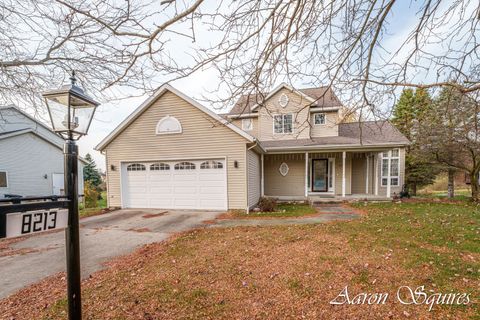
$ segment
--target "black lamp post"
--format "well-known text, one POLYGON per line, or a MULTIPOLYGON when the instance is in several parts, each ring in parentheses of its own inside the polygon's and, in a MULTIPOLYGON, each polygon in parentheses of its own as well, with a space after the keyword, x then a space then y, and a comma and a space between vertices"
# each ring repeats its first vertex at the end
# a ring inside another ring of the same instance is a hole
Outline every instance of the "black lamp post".
POLYGON ((71 85, 66 85, 57 90, 48 91, 43 94, 45 99, 54 131, 60 135, 65 139, 64 152, 64 173, 65 195, 70 199, 68 210, 68 224, 66 231, 67 283, 68 311, 69 319, 81 319, 81 281, 80 258, 79 235, 78 190, 78 147, 75 141, 87 133, 93 117, 96 107, 100 104, 84 93, 82 89, 76 85, 75 73, 72 71, 71 81, 71 85))

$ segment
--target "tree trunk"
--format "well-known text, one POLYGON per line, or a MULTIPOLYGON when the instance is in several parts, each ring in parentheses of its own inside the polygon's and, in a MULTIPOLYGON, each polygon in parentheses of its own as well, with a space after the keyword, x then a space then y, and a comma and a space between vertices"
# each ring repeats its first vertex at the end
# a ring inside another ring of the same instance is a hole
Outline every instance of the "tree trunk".
POLYGON ((480 201, 479 200, 479 187, 478 176, 478 172, 471 172, 470 174, 471 186, 471 190, 472 200, 476 202, 480 201))
POLYGON ((454 196, 454 170, 449 168, 448 171, 448 198, 453 198, 454 196))

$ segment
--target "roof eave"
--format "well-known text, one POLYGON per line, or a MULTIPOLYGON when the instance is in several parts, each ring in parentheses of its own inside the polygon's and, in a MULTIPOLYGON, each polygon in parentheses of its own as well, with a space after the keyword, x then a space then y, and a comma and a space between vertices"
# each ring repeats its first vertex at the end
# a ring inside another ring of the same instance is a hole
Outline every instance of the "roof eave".
POLYGON ((151 96, 147 99, 138 107, 107 136, 93 149, 99 151, 103 151, 108 145, 111 142, 145 110, 162 95, 167 91, 169 91, 196 107, 200 110, 207 114, 220 123, 226 126, 246 139, 250 142, 254 142, 255 138, 242 130, 212 111, 173 87, 169 84, 164 84, 151 96))
POLYGON ((392 147, 404 147, 409 144, 405 143, 393 142, 395 143, 388 143, 366 144, 341 144, 333 145, 335 144, 327 145, 292 146, 288 147, 265 147, 266 152, 287 151, 304 151, 317 150, 340 149, 346 149, 350 150, 355 149, 366 149, 392 147))

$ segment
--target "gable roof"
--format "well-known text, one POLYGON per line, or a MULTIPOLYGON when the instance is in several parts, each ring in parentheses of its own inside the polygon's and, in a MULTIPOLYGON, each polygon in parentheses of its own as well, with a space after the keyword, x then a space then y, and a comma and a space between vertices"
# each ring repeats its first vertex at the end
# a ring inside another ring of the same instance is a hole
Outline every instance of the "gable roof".
POLYGON ((309 139, 287 140, 261 141, 263 147, 268 151, 272 151, 286 149, 300 149, 304 150, 309 148, 316 149, 339 147, 346 148, 393 146, 403 146, 407 145, 411 142, 402 134, 388 121, 369 121, 365 122, 361 122, 343 123, 339 124, 339 136, 317 137, 309 139))
MULTIPOLYGON (((23 125, 27 126, 17 129, 4 131, 0 131, 0 140, 9 138, 29 133, 33 134, 45 141, 62 150, 63 150, 63 139, 54 132, 48 126, 31 116, 27 113, 13 105, 9 105, 5 106, 0 106, 0 114, 5 110, 10 110, 21 115, 25 117, 31 121, 31 126, 27 123, 14 123, 17 125, 23 125), (45 130, 38 130, 37 125, 41 126, 45 130), (32 126, 34 124, 36 126, 32 126)), ((82 162, 86 164, 86 160, 79 156, 78 159, 82 162)))
POLYGON ((342 104, 331 88, 332 87, 327 86, 298 89, 294 89, 283 82, 281 85, 277 87, 268 94, 263 93, 247 95, 242 95, 231 109, 228 115, 248 114, 255 110, 262 103, 267 100, 281 89, 286 88, 301 95, 311 102, 311 106, 318 107, 325 107, 329 108, 334 107, 341 107, 342 104))
POLYGON ((255 142, 256 138, 237 127, 217 114, 186 95, 169 84, 164 84, 151 96, 147 99, 138 107, 123 121, 106 137, 95 147, 95 150, 101 151, 135 120, 149 107, 160 97, 166 92, 168 91, 176 95, 198 109, 211 117, 218 122, 224 125, 246 139, 250 142, 255 142))

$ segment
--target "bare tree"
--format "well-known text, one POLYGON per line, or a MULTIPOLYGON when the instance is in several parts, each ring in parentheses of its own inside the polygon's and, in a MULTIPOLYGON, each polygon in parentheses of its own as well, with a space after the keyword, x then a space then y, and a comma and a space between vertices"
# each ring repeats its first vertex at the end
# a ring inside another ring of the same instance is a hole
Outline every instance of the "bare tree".
MULTIPOLYGON (((359 110, 360 117, 386 117, 398 87, 431 88, 441 86, 451 86, 464 93, 479 90, 478 41, 479 3, 465 0, 427 0, 419 2, 388 0, 353 1, 349 0, 324 1, 310 0, 254 0, 210 2, 199 0, 172 1, 55 0, 4 0, 0 5, 0 98, 6 101, 25 97, 44 88, 63 81, 65 70, 78 69, 84 84, 92 88, 111 89, 128 86, 147 91, 153 90, 162 81, 182 77, 206 68, 213 68, 219 72, 219 89, 208 97, 220 107, 230 104, 241 95, 268 92, 273 84, 283 80, 293 84, 333 86, 345 102, 359 110), (394 35, 391 31, 393 22, 406 20, 394 35), (188 41, 180 52, 171 39, 188 41)), ((103 91, 96 94, 106 94, 112 91, 103 91)), ((264 94, 254 96, 261 100, 264 94)))

